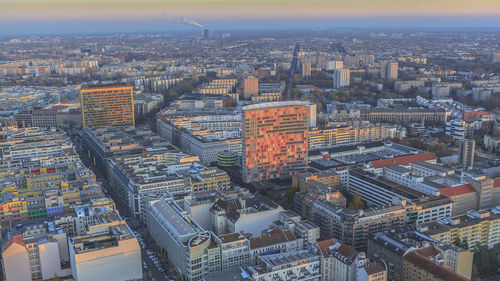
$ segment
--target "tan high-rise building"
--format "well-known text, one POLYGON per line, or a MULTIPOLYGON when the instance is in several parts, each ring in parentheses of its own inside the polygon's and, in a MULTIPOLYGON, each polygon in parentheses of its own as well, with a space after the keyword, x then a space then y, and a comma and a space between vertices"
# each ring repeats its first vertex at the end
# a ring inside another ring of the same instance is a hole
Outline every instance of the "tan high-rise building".
POLYGON ((398 63, 396 62, 388 62, 388 63, 382 66, 381 73, 381 78, 385 79, 386 80, 397 80, 398 78, 398 63))
POLYGON ((126 126, 135 126, 134 114, 133 95, 132 87, 125 84, 105 84, 101 85, 94 85, 81 87, 80 98, 83 127, 117 126, 117 127, 126 126))
POLYGON ((495 63, 500 62, 500 52, 497 52, 493 53, 493 62, 495 63))
POLYGON ((243 98, 248 99, 252 97, 253 96, 257 96, 258 94, 258 86, 259 88, 258 78, 256 78, 252 76, 251 76, 243 80, 244 81, 243 98))
POLYGON ((461 141, 459 145, 459 162, 462 166, 464 170, 467 170, 472 169, 474 161, 475 149, 475 140, 471 139, 466 139, 462 141, 461 141))
POLYGON ((309 61, 305 61, 301 63, 301 77, 304 78, 310 78, 311 76, 311 62, 309 61))

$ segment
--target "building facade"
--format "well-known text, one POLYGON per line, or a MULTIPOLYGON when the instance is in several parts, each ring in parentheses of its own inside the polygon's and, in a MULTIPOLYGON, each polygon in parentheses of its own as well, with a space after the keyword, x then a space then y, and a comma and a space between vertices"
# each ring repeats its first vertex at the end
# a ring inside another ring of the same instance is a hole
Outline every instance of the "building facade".
POLYGON ((251 182, 288 176, 304 170, 307 166, 308 150, 309 106, 307 102, 293 101, 286 102, 275 102, 260 104, 256 104, 243 107, 242 166, 242 175, 245 182, 251 182))
POLYGON ((338 89, 342 88, 347 87, 350 85, 350 69, 347 69, 341 68, 339 69, 335 69, 334 72, 334 76, 333 87, 338 89))
POLYGON ((253 96, 257 96, 259 92, 259 85, 258 78, 253 77, 249 77, 244 79, 243 92, 243 96, 245 99, 249 99, 253 96))
POLYGON ((133 93, 131 86, 120 84, 110 84, 106 85, 99 85, 82 87, 80 94, 80 101, 82 116, 82 127, 88 127, 113 126, 123 127, 121 126, 135 126, 134 112, 133 93))

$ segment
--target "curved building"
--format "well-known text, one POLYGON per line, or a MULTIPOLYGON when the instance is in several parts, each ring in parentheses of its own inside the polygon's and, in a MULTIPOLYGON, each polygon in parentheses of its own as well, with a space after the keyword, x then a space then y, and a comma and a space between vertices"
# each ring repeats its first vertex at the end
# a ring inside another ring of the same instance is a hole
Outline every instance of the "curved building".
POLYGON ((239 159, 239 155, 236 153, 231 151, 225 150, 218 153, 217 154, 217 165, 221 167, 229 167, 238 166, 239 159))

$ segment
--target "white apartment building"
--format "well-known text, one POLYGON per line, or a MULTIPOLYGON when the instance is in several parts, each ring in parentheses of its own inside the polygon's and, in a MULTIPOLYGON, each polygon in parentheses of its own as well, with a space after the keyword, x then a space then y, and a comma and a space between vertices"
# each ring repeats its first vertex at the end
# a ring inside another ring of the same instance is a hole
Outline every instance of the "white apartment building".
POLYGON ((440 99, 447 98, 450 94, 450 87, 446 85, 442 84, 434 84, 432 87, 432 95, 433 99, 440 99))
POLYGON ((186 212, 170 199, 161 199, 150 203, 150 219, 148 219, 148 228, 152 236, 160 247, 166 251, 170 262, 181 274, 186 280, 193 281, 203 280, 204 276, 249 265, 251 262, 249 242, 244 236, 238 233, 231 233, 224 235, 216 236, 212 233, 203 229, 188 216, 186 212))
POLYGON ((356 271, 358 264, 362 264, 366 263, 366 258, 364 252, 359 252, 351 248, 351 247, 336 239, 328 239, 326 240, 320 241, 315 245, 319 250, 321 254, 321 280, 324 281, 334 280, 339 281, 356 281, 356 271))
POLYGON ((218 235, 229 233, 238 232, 250 233, 255 236, 260 236, 261 232, 274 222, 279 220, 279 213, 284 210, 281 206, 258 193, 252 195, 239 195, 238 198, 220 199, 210 208, 210 222, 212 230, 218 235))
POLYGON ((320 228, 314 224, 310 221, 306 220, 302 220, 300 215, 297 214, 290 210, 287 210, 280 213, 280 220, 283 225, 284 229, 289 229, 294 233, 296 237, 302 237, 303 242, 305 248, 308 244, 315 244, 319 240, 320 236, 320 228))
POLYGON ((217 161, 217 153, 227 150, 241 155, 242 148, 240 131, 241 127, 241 117, 238 115, 220 115, 218 116, 208 116, 186 117, 174 119, 159 119, 157 123, 157 127, 159 135, 178 147, 184 152, 189 154, 198 156, 203 163, 211 163, 217 161))
POLYGON ((142 280, 142 267, 141 250, 138 242, 132 231, 129 228, 125 221, 115 221, 98 225, 90 226, 87 234, 69 239, 69 248, 71 265, 73 278, 77 281, 84 281, 107 280, 111 281, 134 280, 142 280))
POLYGON ((252 262, 250 248, 250 241, 241 234, 239 233, 233 233, 213 237, 215 240, 221 251, 220 258, 221 264, 220 271, 226 271, 241 267, 242 266, 249 266, 252 262))
POLYGON ((340 88, 348 87, 350 84, 350 71, 349 69, 339 68, 341 69, 336 69, 334 70, 334 74, 333 87, 337 89, 342 89, 340 88))
POLYGON ((417 175, 425 177, 430 176, 447 176, 455 173, 455 169, 448 168, 434 164, 433 164, 426 162, 415 162, 410 164, 410 168, 412 172, 413 173, 417 175))
POLYGON ((423 181, 423 177, 414 175, 411 170, 406 167, 402 165, 397 165, 393 166, 388 166, 383 168, 383 177, 395 183, 400 184, 407 187, 413 188, 419 190, 416 187, 423 181))
POLYGON ((271 254, 289 252, 301 250, 303 249, 303 240, 301 237, 297 237, 289 230, 274 229, 270 229, 270 230, 258 237, 249 239, 251 251, 252 261, 255 262, 258 260, 258 257, 267 255, 271 254))
POLYGON ((423 80, 414 80, 412 81, 399 81, 395 82, 394 89, 399 93, 405 92, 411 89, 411 88, 415 88, 424 87, 425 85, 425 81, 423 80))
POLYGON ((455 140, 463 140, 472 137, 476 128, 476 122, 468 122, 458 119, 454 119, 447 122, 446 123, 445 130, 445 134, 451 137, 455 140))
POLYGON ((255 281, 272 281, 276 280, 291 281, 320 281, 321 277, 320 266, 320 256, 307 250, 302 250, 288 253, 269 255, 260 257, 261 264, 242 268, 242 277, 255 281))
POLYGON ((343 61, 337 60, 328 60, 330 61, 326 61, 326 69, 327 71, 331 71, 344 68, 343 67, 343 61))
POLYGON ((11 281, 28 281, 32 280, 32 275, 28 253, 26 246, 23 241, 22 236, 14 236, 2 249, 2 266, 5 279, 11 281))

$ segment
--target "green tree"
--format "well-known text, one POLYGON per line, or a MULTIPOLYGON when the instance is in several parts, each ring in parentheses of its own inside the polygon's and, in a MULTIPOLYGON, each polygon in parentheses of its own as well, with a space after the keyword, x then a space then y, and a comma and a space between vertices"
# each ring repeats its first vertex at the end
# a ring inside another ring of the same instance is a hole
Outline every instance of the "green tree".
POLYGON ((61 281, 64 280, 60 277, 58 275, 55 271, 54 274, 53 281, 61 281))
POLYGON ((485 277, 490 276, 496 274, 496 270, 500 267, 500 261, 494 249, 489 249, 486 247, 480 247, 478 251, 474 255, 474 263, 477 267, 478 270, 481 277, 485 277))
POLYGON ((365 204, 361 197, 361 196, 358 190, 357 189, 353 196, 352 200, 349 204, 348 208, 357 210, 358 209, 363 209, 365 206, 365 204))

